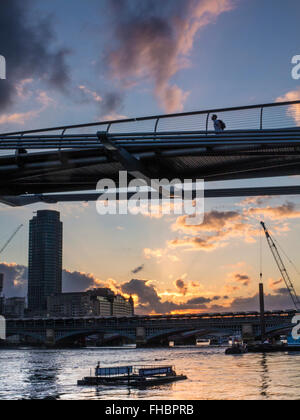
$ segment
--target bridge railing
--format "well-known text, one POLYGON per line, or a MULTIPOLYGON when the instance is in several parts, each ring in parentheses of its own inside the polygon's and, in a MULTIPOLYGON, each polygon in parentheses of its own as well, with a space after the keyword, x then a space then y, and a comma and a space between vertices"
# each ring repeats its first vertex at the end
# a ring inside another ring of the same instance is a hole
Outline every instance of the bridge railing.
POLYGON ((86 124, 64 126, 0 134, 0 150, 13 150, 25 148, 32 149, 49 149, 90 148, 99 146, 99 141, 96 135, 96 131, 102 131, 117 139, 121 136, 120 141, 131 135, 133 140, 139 134, 151 140, 155 140, 168 134, 181 136, 180 140, 184 140, 184 135, 193 134, 198 138, 204 136, 208 137, 214 134, 212 115, 216 114, 226 125, 226 130, 224 134, 232 137, 234 134, 242 136, 248 135, 253 137, 254 132, 266 132, 270 130, 282 131, 300 128, 300 100, 294 101, 216 109, 174 114, 135 118, 86 124))

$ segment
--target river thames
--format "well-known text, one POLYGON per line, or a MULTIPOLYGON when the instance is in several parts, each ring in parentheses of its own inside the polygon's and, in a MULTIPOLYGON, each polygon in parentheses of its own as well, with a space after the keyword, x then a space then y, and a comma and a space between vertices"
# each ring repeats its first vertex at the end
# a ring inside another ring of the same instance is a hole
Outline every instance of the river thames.
POLYGON ((300 353, 254 354, 249 354, 238 356, 226 356, 223 348, 178 347, 178 348, 141 349, 107 348, 89 348, 77 350, 48 350, 36 349, 0 350, 0 399, 51 399, 72 400, 76 399, 97 400, 125 400, 129 399, 172 400, 250 399, 300 399, 300 353), (168 385, 141 390, 111 387, 91 387, 85 388, 77 387, 77 380, 90 375, 90 369, 94 369, 99 360, 103 367, 121 365, 147 365, 151 364, 166 365, 173 364, 176 368, 177 373, 183 373, 188 376, 188 380, 168 385))

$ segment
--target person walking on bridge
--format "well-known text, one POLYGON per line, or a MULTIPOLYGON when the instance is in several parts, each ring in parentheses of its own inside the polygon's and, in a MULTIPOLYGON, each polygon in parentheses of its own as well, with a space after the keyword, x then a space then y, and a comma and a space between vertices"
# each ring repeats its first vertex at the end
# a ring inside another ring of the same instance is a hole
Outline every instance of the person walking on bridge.
POLYGON ((216 133, 221 133, 225 130, 226 126, 224 122, 221 120, 219 120, 217 115, 213 115, 212 118, 212 120, 214 124, 214 128, 216 133))

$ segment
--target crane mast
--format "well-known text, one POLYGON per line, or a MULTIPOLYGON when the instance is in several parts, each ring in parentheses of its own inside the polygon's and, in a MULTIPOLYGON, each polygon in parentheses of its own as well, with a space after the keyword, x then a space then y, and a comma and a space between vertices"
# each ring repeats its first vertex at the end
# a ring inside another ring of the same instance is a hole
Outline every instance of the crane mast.
POLYGON ((9 244, 15 236, 23 226, 23 224, 21 224, 14 232, 11 236, 3 246, 0 250, 0 254, 4 251, 9 244))
POLYGON ((267 239, 268 244, 273 255, 277 265, 285 283, 292 300, 297 310, 299 310, 300 308, 300 301, 296 291, 289 275, 282 259, 277 248, 275 243, 264 222, 261 222, 263 229, 267 239))
MULTIPOLYGON (((0 250, 0 254, 4 251, 9 244, 15 236, 23 226, 23 224, 21 224, 14 232, 2 247, 0 250)), ((3 290, 3 275, 2 275, 0 283, 0 299, 1 298, 3 290)), ((0 313, 1 315, 1 311, 0 313)))

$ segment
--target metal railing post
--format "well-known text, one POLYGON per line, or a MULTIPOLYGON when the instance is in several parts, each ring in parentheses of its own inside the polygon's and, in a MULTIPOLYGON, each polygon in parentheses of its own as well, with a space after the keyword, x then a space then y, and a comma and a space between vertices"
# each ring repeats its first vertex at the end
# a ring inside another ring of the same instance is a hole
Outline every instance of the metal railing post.
POLYGON ((206 137, 208 134, 208 129, 209 121, 210 113, 207 114, 206 125, 206 137))
POLYGON ((59 151, 61 151, 61 143, 63 139, 65 133, 67 129, 64 129, 62 132, 61 137, 59 143, 59 151))
POLYGON ((157 118, 155 125, 155 128, 154 133, 157 134, 158 125, 160 121, 160 118, 157 118))
POLYGON ((112 125, 112 123, 110 123, 107 128, 106 133, 109 134, 110 129, 112 125))
POLYGON ((260 130, 263 130, 263 119, 264 107, 261 108, 260 117, 260 130))

